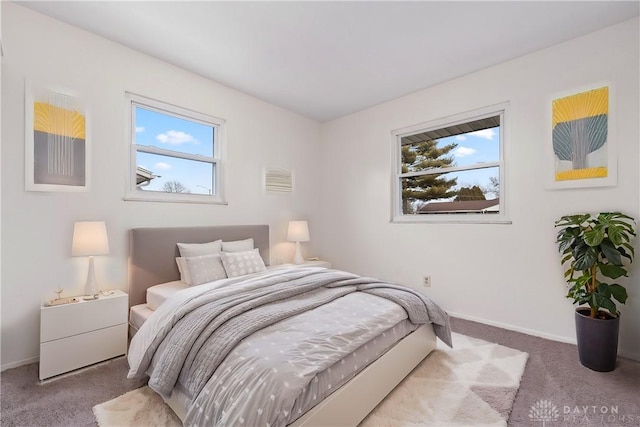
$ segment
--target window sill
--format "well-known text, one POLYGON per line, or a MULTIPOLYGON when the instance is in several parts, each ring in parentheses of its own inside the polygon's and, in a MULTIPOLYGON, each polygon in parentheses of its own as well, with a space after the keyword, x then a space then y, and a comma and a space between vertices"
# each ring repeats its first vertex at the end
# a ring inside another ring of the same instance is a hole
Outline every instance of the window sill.
POLYGON ((488 215, 477 215, 461 217, 456 215, 430 215, 426 219, 422 214, 421 216, 413 215, 409 215, 407 216, 401 216, 392 218, 391 223, 404 224, 402 223, 411 224, 495 224, 508 225, 513 224, 511 220, 503 216, 490 216, 488 219, 488 215))
POLYGON ((129 193, 122 200, 129 201, 156 202, 171 203, 211 204, 222 205, 228 205, 228 203, 220 197, 204 195, 184 194, 176 194, 166 195, 162 193, 155 194, 139 193, 129 193))

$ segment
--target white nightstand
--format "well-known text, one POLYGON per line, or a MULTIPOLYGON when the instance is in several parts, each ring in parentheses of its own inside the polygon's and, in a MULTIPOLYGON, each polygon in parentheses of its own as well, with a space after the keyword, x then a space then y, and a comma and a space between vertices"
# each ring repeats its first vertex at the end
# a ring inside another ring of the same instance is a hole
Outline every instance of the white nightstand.
POLYGON ((331 263, 327 261, 321 260, 306 260, 301 264, 298 265, 305 266, 311 266, 318 267, 331 268, 331 263))
POLYGON ((97 299, 41 308, 40 337, 40 355, 39 376, 41 380, 125 354, 127 349, 128 296, 124 291, 117 290, 107 296, 102 295, 97 299))
POLYGON ((282 267, 280 266, 289 267, 309 267, 311 266, 316 267, 331 268, 331 263, 327 261, 321 260, 303 260, 305 261, 301 264, 287 263, 274 265, 273 267, 282 267))

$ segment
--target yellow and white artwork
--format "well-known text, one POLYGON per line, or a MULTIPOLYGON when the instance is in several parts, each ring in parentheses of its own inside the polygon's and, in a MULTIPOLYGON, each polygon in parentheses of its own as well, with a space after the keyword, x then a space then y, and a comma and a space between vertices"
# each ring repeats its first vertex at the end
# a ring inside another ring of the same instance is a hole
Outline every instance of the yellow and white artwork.
POLYGON ((609 87, 605 86, 552 100, 552 140, 555 166, 554 171, 554 178, 556 182, 605 179, 611 176, 609 152, 609 87))
POLYGON ((85 191, 88 187, 88 173, 87 162, 88 156, 87 133, 87 124, 85 108, 82 100, 66 91, 48 88, 33 89, 27 86, 26 119, 26 188, 31 191, 85 191))

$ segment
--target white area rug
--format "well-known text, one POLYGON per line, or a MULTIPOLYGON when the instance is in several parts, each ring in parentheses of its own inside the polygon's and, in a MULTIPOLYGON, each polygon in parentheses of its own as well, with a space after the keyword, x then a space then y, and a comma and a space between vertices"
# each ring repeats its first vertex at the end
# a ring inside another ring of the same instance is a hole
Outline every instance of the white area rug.
MULTIPOLYGON (((453 333, 454 350, 442 345, 430 355, 374 409, 372 413, 361 423, 359 427, 405 426, 506 426, 525 366, 528 354, 496 344, 453 333)), ((155 426, 181 426, 180 421, 159 396, 145 386, 94 407, 93 411, 100 427, 155 426)))
POLYGON ((506 426, 524 371, 528 355, 524 352, 481 340, 454 333, 453 338, 454 349, 441 345, 416 367, 374 410, 360 425, 360 427, 403 426, 506 426))
POLYGON ((181 421, 165 403, 159 395, 153 392, 149 387, 145 386, 129 392, 104 403, 97 405, 93 408, 93 412, 100 427, 165 427, 182 426, 181 421))

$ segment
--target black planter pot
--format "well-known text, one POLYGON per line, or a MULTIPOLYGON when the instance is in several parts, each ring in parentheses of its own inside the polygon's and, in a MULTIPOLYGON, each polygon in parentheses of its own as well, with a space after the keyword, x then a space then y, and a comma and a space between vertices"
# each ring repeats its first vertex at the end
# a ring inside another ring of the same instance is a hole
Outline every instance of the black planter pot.
POLYGON ((616 365, 620 316, 610 319, 599 319, 589 317, 589 308, 577 308, 575 314, 577 341, 580 362, 584 366, 594 371, 605 372, 613 371, 616 365))

